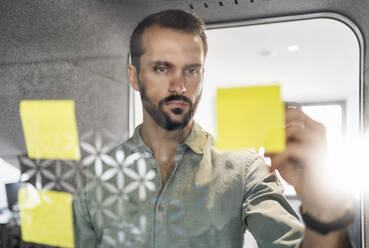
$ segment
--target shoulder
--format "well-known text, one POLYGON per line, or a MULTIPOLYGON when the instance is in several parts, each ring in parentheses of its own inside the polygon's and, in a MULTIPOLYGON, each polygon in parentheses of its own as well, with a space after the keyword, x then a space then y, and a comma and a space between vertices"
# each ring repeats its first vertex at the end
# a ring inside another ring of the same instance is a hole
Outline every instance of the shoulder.
POLYGON ((222 151, 214 147, 212 147, 210 152, 211 152, 212 161, 214 165, 218 165, 222 164, 228 167, 236 168, 241 167, 246 167, 251 165, 258 160, 260 160, 264 161, 256 152, 255 150, 251 149, 240 150, 232 151, 222 151))
POLYGON ((259 156, 257 152, 253 149, 249 149, 233 151, 221 151, 215 148, 211 148, 211 162, 213 169, 213 173, 218 177, 224 177, 224 175, 230 176, 233 175, 233 178, 237 178, 241 179, 244 185, 247 186, 255 185, 265 180, 268 181, 278 181, 274 173, 270 173, 269 168, 263 157, 259 156))

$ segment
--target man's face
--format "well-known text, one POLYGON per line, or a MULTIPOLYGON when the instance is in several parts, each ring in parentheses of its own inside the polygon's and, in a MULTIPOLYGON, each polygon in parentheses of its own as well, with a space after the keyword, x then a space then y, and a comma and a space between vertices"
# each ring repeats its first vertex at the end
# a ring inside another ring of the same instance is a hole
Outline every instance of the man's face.
POLYGON ((145 110, 158 125, 169 131, 184 128, 191 122, 201 95, 203 78, 203 68, 204 56, 202 42, 199 35, 186 33, 166 28, 155 27, 151 27, 144 31, 142 38, 142 44, 144 49, 144 53, 140 59, 140 71, 138 78, 139 88, 143 105, 145 110))

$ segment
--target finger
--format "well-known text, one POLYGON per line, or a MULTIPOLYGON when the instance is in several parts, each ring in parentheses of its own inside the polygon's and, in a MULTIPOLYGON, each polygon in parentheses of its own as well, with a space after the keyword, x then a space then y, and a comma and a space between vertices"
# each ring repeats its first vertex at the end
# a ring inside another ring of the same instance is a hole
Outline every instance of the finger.
POLYGON ((278 170, 280 175, 290 184, 295 186, 299 184, 299 180, 300 180, 306 167, 304 163, 303 154, 304 150, 299 148, 291 149, 284 153, 274 157, 272 161, 270 172, 273 172, 274 170, 278 170))
MULTIPOLYGON (((311 137, 310 132, 298 126, 289 126, 291 127, 287 127, 285 133, 286 142, 286 146, 288 146, 290 142, 291 143, 298 142, 296 143, 303 142, 305 137, 306 140, 306 138, 311 139, 312 135, 311 137), (304 135, 305 131, 306 132, 310 133, 308 135, 304 135)), ((268 157, 272 159, 275 156, 279 154, 281 154, 281 152, 279 153, 270 152, 266 152, 262 155, 265 157, 268 157)))
POLYGON ((309 116, 306 114, 302 112, 303 113, 305 126, 314 130, 318 131, 323 134, 325 135, 326 131, 325 126, 321 123, 313 119, 309 116))
POLYGON ((291 126, 287 128, 286 129, 285 131, 286 143, 287 146, 289 143, 300 143, 305 145, 310 148, 313 148, 318 145, 325 144, 325 134, 322 133, 310 128, 303 128, 296 126, 291 126))
POLYGON ((290 105, 292 104, 288 103, 285 108, 285 126, 287 127, 291 125, 305 126, 304 125, 304 116, 302 111, 300 107, 295 105, 290 105))
POLYGON ((294 121, 299 120, 297 121, 302 121, 304 120, 304 116, 302 110, 297 108, 288 108, 290 107, 285 108, 285 110, 286 115, 285 117, 287 124, 290 121, 294 121))
POLYGON ((292 181, 292 177, 291 179, 292 174, 296 173, 296 171, 304 169, 304 165, 299 158, 298 158, 293 155, 286 153, 273 157, 271 160, 271 166, 269 170, 271 172, 278 170, 282 177, 285 178, 288 182, 292 181))
POLYGON ((285 131, 286 143, 293 142, 300 142, 303 140, 303 136, 304 132, 306 132, 305 128, 296 125, 292 125, 287 127, 286 126, 285 131))
POLYGON ((285 108, 288 108, 301 109, 301 105, 299 103, 295 102, 285 101, 284 104, 285 104, 285 108))
POLYGON ((308 156, 309 156, 306 151, 306 145, 300 144, 293 144, 289 143, 291 144, 287 144, 286 151, 280 154, 273 154, 271 157, 271 170, 275 170, 275 169, 279 170, 283 167, 287 165, 293 165, 297 167, 301 168, 305 165, 303 161, 309 160, 308 156))

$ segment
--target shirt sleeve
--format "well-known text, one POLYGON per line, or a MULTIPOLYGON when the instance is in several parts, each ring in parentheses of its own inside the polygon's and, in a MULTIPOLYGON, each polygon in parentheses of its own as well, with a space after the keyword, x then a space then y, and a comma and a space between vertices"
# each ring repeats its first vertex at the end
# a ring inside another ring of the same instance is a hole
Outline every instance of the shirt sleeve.
MULTIPOLYGON (((93 248, 97 247, 97 236, 94 229, 89 213, 87 206, 86 201, 84 186, 81 186, 82 189, 78 189, 74 195, 73 204, 74 226, 74 238, 75 248, 82 248, 89 247, 93 248)), ((81 173, 81 181, 82 185, 85 185, 84 181, 85 181, 84 173, 81 173)))
POLYGON ((283 195, 283 187, 275 174, 269 172, 269 167, 261 157, 257 157, 245 167, 244 176, 244 196, 242 208, 242 217, 247 227, 257 241, 259 248, 268 247, 268 248, 287 247, 300 247, 303 237, 304 229, 296 214, 283 195))

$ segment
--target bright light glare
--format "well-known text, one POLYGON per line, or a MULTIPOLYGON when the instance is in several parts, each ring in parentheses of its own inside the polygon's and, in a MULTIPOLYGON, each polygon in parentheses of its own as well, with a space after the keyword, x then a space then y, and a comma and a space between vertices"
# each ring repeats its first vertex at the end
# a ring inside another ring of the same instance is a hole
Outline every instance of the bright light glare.
POLYGON ((324 124, 326 128, 326 132, 328 147, 328 152, 327 179, 330 184, 334 186, 337 190, 345 192, 357 197, 358 197, 363 190, 369 189, 369 178, 366 177, 369 173, 368 161, 365 155, 368 151, 369 143, 368 135, 359 137, 355 135, 351 135, 344 139, 342 135, 342 126, 343 122, 342 113, 342 107, 338 104, 333 104, 331 105, 303 106, 302 108, 304 112, 314 119, 324 124))
POLYGON ((328 169, 330 182, 338 189, 355 196, 359 196, 360 192, 367 191, 369 188, 369 170, 368 161, 366 153, 368 152, 369 142, 368 135, 367 135, 360 138, 343 141, 334 145, 331 143, 329 149, 329 167, 328 169))

